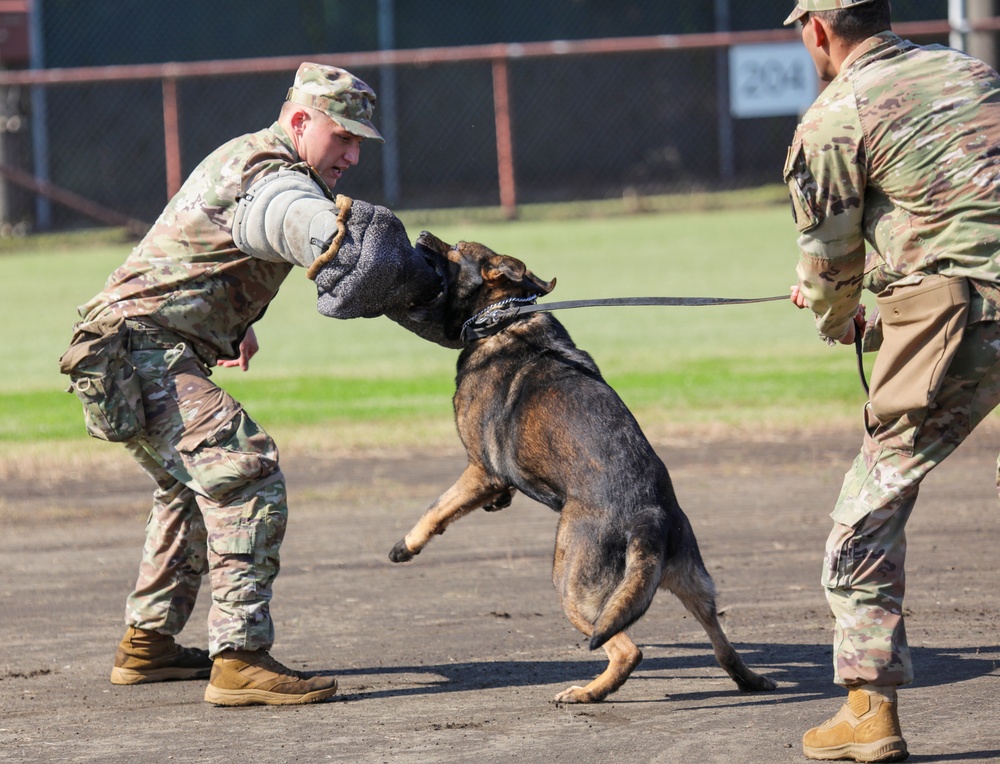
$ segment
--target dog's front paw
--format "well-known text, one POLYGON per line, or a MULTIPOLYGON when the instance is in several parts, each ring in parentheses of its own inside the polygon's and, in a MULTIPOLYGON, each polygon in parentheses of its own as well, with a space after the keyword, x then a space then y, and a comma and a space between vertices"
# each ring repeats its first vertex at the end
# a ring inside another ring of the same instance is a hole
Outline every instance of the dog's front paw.
POLYGON ((586 688, 578 686, 572 686, 560 692, 554 699, 554 702, 559 704, 582 703, 592 703, 597 701, 586 688))
POLYGON ((410 551, 405 542, 405 538, 396 543, 389 554, 389 559, 393 562, 398 563, 410 561, 418 553, 410 551))
POLYGON ((494 512, 509 507, 516 490, 513 488, 508 488, 504 493, 499 496, 492 502, 483 506, 483 510, 487 512, 494 512))

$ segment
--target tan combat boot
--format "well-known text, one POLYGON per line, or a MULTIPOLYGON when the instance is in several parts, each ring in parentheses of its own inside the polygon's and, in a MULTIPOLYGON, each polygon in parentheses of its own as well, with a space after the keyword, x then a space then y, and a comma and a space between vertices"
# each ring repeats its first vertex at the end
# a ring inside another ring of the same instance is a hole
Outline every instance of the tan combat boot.
POLYGON ((905 760, 908 755, 906 744, 901 734, 896 703, 896 687, 890 686, 864 685, 850 690, 847 701, 836 715, 821 725, 806 732, 803 738, 803 752, 808 759, 827 760, 853 759, 858 762, 897 762, 905 760))
POLYGON ((272 658, 267 651, 250 651, 228 650, 216 656, 204 697, 205 701, 218 705, 227 706, 304 704, 319 701, 335 694, 337 689, 337 679, 327 676, 316 676, 310 677, 287 668, 272 658))
POLYGON ((213 663, 205 650, 181 647, 174 640, 173 636, 129 626, 117 649, 110 678, 111 684, 126 685, 173 680, 208 678, 213 663))

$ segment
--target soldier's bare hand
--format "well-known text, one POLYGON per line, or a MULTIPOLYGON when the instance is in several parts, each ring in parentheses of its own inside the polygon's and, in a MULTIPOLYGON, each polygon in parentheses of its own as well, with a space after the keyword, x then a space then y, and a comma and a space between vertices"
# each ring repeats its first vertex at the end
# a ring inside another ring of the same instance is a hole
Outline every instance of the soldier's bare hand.
POLYGON ((791 288, 791 293, 790 297, 792 302, 800 309, 807 307, 805 296, 801 292, 798 285, 793 285, 791 288))
POLYGON ((844 336, 838 341, 842 344, 849 345, 854 343, 856 337, 859 333, 863 333, 866 324, 865 317, 865 305, 859 305, 856 313, 844 336))
POLYGON ((218 365, 224 367, 238 367, 243 371, 248 371, 250 359, 258 352, 259 346, 254 331, 251 326, 247 331, 239 346, 240 354, 237 359, 219 361, 218 365))

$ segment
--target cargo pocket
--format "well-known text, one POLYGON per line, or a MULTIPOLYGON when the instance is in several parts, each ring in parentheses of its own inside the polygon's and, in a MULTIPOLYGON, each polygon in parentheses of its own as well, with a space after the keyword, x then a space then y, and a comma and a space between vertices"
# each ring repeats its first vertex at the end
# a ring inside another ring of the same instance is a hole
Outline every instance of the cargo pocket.
POLYGON ((216 426, 214 430, 206 434, 203 429, 193 430, 180 439, 178 448, 191 475, 209 497, 217 501, 225 501, 229 496, 277 471, 278 467, 278 453, 277 446, 268 434, 239 407, 229 418, 216 426))
POLYGON ((814 228, 823 220, 818 202, 818 185, 806 163, 803 145, 800 139, 792 144, 787 153, 783 174, 784 181, 788 187, 794 222, 798 231, 804 233, 814 228))
POLYGON ((119 442, 131 439, 141 432, 145 423, 144 411, 142 407, 139 379, 134 369, 123 360, 110 365, 108 373, 100 375, 81 375, 71 378, 71 387, 82 405, 86 429, 90 436, 112 442, 119 442))
POLYGON ((248 602, 256 599, 258 587, 254 577, 255 567, 256 529, 243 519, 226 526, 223 531, 209 535, 208 542, 209 551, 215 559, 211 561, 210 570, 213 599, 229 602, 248 602))
POLYGON ((279 549, 284 536, 287 519, 287 510, 283 501, 276 504, 268 504, 261 514, 250 518, 242 517, 225 526, 218 532, 209 536, 208 546, 215 559, 212 572, 213 597, 217 596, 229 602, 254 602, 269 599, 273 581, 279 570, 279 549))
POLYGON ((842 589, 851 587, 853 568, 853 555, 855 530, 853 526, 838 523, 834 527, 827 541, 824 559, 824 568, 821 583, 826 589, 842 589))
POLYGON ((927 408, 936 395, 962 339, 969 308, 969 287, 967 279, 930 276, 917 285, 902 287, 887 295, 880 295, 876 298, 882 325, 883 339, 872 370, 870 386, 871 411, 880 422, 886 423, 927 408))
POLYGON ((93 437, 112 442, 129 440, 139 434, 145 426, 145 412, 143 407, 140 380, 129 354, 128 341, 128 330, 122 318, 115 321, 76 325, 72 344, 60 359, 60 371, 70 377, 70 391, 74 392, 82 405, 87 433, 93 437))
POLYGON ((250 557, 254 555, 256 544, 255 539, 256 535, 252 526, 240 524, 225 535, 209 539, 209 546, 215 554, 222 556, 236 555, 250 557))

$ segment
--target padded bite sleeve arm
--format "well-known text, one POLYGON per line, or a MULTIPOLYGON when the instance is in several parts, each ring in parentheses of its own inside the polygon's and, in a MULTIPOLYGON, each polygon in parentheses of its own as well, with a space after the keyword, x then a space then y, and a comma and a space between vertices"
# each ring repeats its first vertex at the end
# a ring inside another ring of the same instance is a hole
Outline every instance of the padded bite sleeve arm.
POLYGON ((340 210, 324 193, 310 176, 297 170, 283 168, 254 182, 238 202, 233 225, 233 239, 238 249, 252 256, 271 261, 286 261, 299 266, 310 267, 329 247, 338 230, 337 220, 340 210))
POLYGON ((339 219, 341 227, 328 249, 310 267, 308 274, 317 284, 317 311, 326 316, 343 319, 384 315, 422 338, 447 347, 457 348, 462 346, 444 338, 441 312, 447 283, 442 267, 425 254, 422 248, 412 246, 402 222, 387 208, 338 195, 335 202, 341 211, 339 219))
POLYGON ((342 207, 349 203, 349 211, 344 222, 343 236, 310 268, 309 275, 317 284, 319 313, 336 318, 371 317, 404 311, 416 305, 431 302, 439 296, 443 289, 442 278, 424 256, 414 251, 403 225, 387 208, 339 196, 336 203, 342 207))

